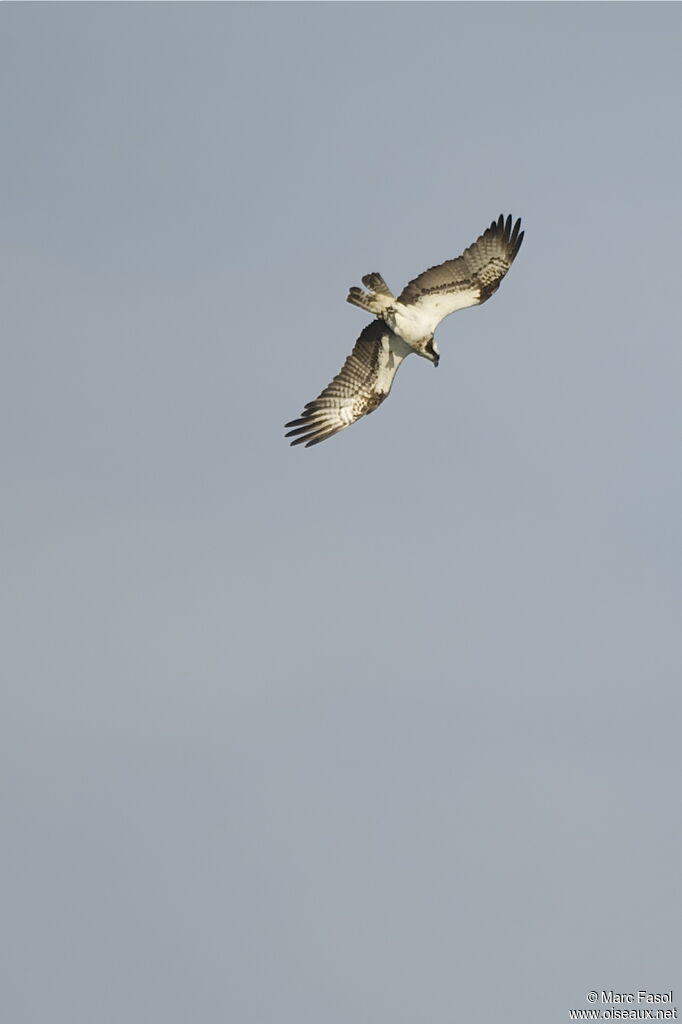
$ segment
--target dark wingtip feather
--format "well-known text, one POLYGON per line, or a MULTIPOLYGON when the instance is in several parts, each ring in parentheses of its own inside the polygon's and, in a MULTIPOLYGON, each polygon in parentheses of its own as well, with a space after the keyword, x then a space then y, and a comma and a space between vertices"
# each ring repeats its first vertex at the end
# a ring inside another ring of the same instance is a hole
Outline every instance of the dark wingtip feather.
POLYGON ((286 438, 294 438, 290 443, 291 447, 302 444, 309 447, 324 440, 343 429, 341 426, 330 428, 321 415, 315 400, 306 404, 302 416, 285 424, 285 429, 290 427, 285 434, 286 438))
POLYGON ((296 429, 290 430, 285 434, 285 437, 290 437, 310 432, 312 425, 310 421, 305 421, 302 425, 297 427, 296 429))
POLYGON ((307 448, 311 447, 327 439, 339 431, 333 430, 324 433, 320 435, 315 436, 308 440, 305 446, 307 448))
POLYGON ((308 426, 297 431, 293 431, 285 436, 289 437, 295 434, 302 434, 290 442, 290 446, 294 446, 304 444, 306 448, 315 445, 339 432, 339 428, 328 430, 318 427, 317 430, 313 423, 309 423, 308 426))
POLYGON ((521 231, 521 218, 517 218, 512 227, 512 215, 508 215, 500 214, 497 220, 492 222, 489 229, 500 235, 503 241, 510 247, 512 260, 516 257, 524 237, 525 232, 521 231))

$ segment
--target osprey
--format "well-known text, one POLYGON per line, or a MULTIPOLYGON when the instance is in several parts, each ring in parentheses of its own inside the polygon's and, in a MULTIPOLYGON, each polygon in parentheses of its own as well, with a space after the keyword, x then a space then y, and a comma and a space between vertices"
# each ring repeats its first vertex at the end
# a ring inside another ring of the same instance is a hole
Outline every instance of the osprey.
POLYGON ((397 370, 404 358, 413 351, 438 366, 440 355, 434 339, 434 331, 441 320, 455 311, 483 303, 495 293, 518 253, 524 236, 519 218, 512 227, 512 217, 500 215, 462 255, 425 271, 409 283, 396 299, 379 273, 371 273, 361 279, 367 291, 352 286, 346 300, 377 317, 365 327, 339 373, 315 400, 307 403, 300 418, 286 424, 286 437, 295 437, 291 445, 305 444, 307 448, 326 439, 376 409, 389 394, 397 370))

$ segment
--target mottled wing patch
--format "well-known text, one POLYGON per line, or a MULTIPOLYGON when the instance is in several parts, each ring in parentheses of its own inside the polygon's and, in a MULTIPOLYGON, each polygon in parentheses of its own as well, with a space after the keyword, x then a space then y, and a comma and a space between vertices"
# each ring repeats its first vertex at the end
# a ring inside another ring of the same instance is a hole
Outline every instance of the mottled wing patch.
POLYGON ((340 371, 316 399, 306 404, 300 417, 286 424, 286 437, 295 437, 291 445, 305 444, 307 448, 326 439, 376 409, 387 396, 398 366, 411 349, 378 318, 364 329, 340 371))
POLYGON ((407 285, 399 297, 398 302, 426 307, 433 306, 434 314, 439 314, 436 322, 455 310, 484 302, 496 291, 519 251, 524 235, 520 230, 521 222, 518 218, 512 228, 512 217, 500 215, 473 244, 466 249, 461 256, 425 271, 407 285))

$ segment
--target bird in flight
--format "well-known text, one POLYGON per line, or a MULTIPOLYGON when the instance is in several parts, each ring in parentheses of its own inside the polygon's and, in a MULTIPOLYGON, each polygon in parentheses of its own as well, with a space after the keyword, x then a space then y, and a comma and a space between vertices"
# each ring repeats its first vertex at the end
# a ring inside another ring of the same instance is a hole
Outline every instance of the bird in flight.
POLYGON ((294 437, 290 445, 312 446, 330 437, 376 409, 389 394, 397 370, 404 358, 414 352, 437 365, 441 356, 434 340, 434 332, 441 320, 455 311, 483 303, 495 293, 518 253, 524 236, 519 218, 512 226, 512 216, 500 215, 462 255, 425 271, 409 283, 396 299, 379 273, 371 273, 361 279, 366 291, 354 286, 350 290, 346 300, 376 317, 361 333, 339 373, 317 398, 306 404, 300 417, 285 424, 286 437, 294 437))

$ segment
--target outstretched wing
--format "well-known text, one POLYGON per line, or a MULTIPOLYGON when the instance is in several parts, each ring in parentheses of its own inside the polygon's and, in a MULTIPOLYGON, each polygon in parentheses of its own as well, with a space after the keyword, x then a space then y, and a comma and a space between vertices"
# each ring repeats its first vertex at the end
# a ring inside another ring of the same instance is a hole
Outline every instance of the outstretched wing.
POLYGON ((517 220, 512 229, 512 218, 501 215, 497 221, 493 221, 483 234, 457 258, 425 271, 407 285, 399 297, 399 302, 417 307, 433 330, 442 319, 454 311, 484 302, 496 291, 519 251, 524 235, 520 230, 521 220, 517 220))
POLYGON ((286 437, 295 437, 291 445, 304 444, 309 447, 322 441, 348 426, 363 416, 372 412, 389 394, 394 377, 401 362, 413 350, 381 320, 377 318, 363 330, 341 370, 316 399, 306 404, 300 418, 286 424, 286 437))

